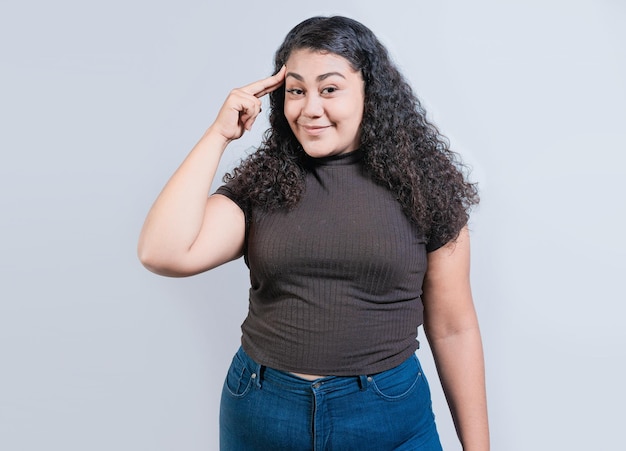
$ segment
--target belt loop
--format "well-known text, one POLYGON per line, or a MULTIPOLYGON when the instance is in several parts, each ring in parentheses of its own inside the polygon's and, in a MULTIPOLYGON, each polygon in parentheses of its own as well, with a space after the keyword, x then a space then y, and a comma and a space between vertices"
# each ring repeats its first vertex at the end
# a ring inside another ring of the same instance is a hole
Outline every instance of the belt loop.
POLYGON ((262 388, 262 377, 265 367, 262 365, 255 362, 254 362, 256 367, 255 369, 255 373, 253 373, 252 377, 257 388, 260 389, 262 388))
POLYGON ((366 391, 368 387, 370 379, 365 375, 360 375, 359 377, 358 375, 358 380, 361 392, 362 391, 366 391))

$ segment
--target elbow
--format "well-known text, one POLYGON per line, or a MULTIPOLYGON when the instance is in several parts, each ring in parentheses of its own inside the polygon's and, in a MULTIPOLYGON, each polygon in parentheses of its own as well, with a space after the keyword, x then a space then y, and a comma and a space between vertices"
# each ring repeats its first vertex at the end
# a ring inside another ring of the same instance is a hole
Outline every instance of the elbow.
POLYGON ((148 246, 143 245, 140 243, 137 249, 137 256, 141 264, 148 270, 158 275, 174 277, 178 275, 171 268, 172 259, 165 256, 156 249, 152 249, 148 246))
POLYGON ((154 252, 152 252, 144 246, 140 244, 137 249, 137 256, 140 262, 144 267, 150 271, 155 273, 160 274, 162 270, 162 264, 156 256, 154 252))
POLYGON ((151 272, 158 275, 176 278, 186 277, 195 275, 210 269, 209 267, 196 264, 194 265, 188 254, 177 253, 168 251, 159 247, 155 248, 151 248, 139 245, 137 251, 137 256, 142 265, 151 272))

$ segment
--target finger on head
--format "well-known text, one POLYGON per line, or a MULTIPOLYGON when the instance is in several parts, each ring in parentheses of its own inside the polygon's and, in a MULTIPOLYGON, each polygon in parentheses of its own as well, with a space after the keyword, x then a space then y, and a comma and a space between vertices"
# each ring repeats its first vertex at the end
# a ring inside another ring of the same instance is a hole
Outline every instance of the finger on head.
POLYGON ((250 87, 255 86, 255 90, 254 95, 257 97, 261 97, 273 91, 282 86, 284 81, 286 69, 284 65, 277 73, 271 76, 250 85, 250 87))

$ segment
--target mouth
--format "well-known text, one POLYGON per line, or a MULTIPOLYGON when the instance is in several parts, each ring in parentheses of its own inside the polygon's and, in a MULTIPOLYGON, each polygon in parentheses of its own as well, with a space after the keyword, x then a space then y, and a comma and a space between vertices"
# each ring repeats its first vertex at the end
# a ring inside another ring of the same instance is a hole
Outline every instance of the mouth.
POLYGON ((315 136, 320 134, 324 132, 326 130, 332 126, 328 125, 300 125, 301 129, 303 129, 307 134, 315 136))

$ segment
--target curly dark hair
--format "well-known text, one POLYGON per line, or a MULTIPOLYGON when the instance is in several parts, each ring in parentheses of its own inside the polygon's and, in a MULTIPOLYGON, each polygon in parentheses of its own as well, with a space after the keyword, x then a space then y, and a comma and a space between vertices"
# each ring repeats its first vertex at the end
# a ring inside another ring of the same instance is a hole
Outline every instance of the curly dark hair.
MULTIPOLYGON (((365 91, 364 111, 360 131, 360 149, 365 153, 364 164, 372 179, 394 192, 406 215, 417 224, 428 239, 444 243, 456 239, 461 228, 468 222, 470 208, 479 202, 476 185, 467 180, 466 169, 455 152, 451 151, 448 140, 426 118, 426 112, 411 88, 392 61, 386 49, 369 28, 354 20, 339 16, 327 17, 313 17, 302 22, 291 30, 275 54, 275 73, 283 66, 293 51, 305 49, 338 55, 346 59, 354 70, 360 71, 364 81, 365 91)), ((223 179, 230 183, 235 195, 246 198, 252 206, 267 211, 293 207, 298 203, 304 188, 304 175, 303 152, 284 115, 285 89, 278 89, 270 94, 270 128, 265 132, 261 146, 223 179)))

